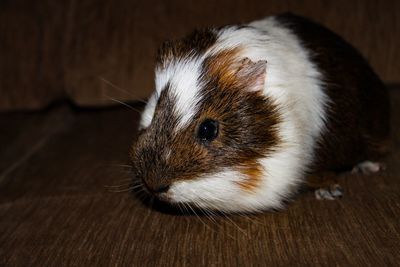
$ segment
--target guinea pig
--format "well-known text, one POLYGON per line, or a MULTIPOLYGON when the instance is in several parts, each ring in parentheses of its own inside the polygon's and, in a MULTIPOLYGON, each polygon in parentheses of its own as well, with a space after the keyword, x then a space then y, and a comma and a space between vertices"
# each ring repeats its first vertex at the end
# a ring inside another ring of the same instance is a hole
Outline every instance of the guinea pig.
POLYGON ((253 212, 281 208, 307 180, 307 176, 329 171, 337 173, 348 170, 377 171, 382 166, 372 161, 383 155, 386 150, 389 134, 389 103, 387 89, 362 56, 354 48, 333 32, 307 19, 291 14, 283 14, 252 22, 248 24, 198 30, 179 40, 165 42, 158 51, 155 72, 155 90, 145 107, 142 114, 137 138, 132 147, 130 154, 135 183, 140 183, 148 193, 168 203, 189 205, 196 208, 228 212, 253 212))

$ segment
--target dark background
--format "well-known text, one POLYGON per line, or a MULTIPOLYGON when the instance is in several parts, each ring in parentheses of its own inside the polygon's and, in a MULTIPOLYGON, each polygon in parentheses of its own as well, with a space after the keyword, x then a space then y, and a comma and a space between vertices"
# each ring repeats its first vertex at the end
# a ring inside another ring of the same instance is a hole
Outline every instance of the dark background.
POLYGON ((55 99, 70 98, 79 106, 98 106, 113 104, 107 96, 125 101, 146 98, 153 88, 153 67, 156 49, 164 40, 180 37, 198 27, 247 22, 269 15, 288 11, 309 17, 327 26, 344 37, 362 52, 386 83, 400 83, 400 1, 392 0, 360 0, 356 1, 338 0, 334 1, 314 0, 287 1, 283 0, 236 0, 202 1, 175 0, 169 1, 143 0, 129 1, 77 0, 65 1, 43 0, 1 0, 0 8, 0 110, 31 109, 42 108, 55 99), (106 80, 131 93, 125 93, 110 86, 106 80))
POLYGON ((400 1, 309 0, 209 1, 159 0, 122 1, 82 0, 61 1, 55 0, 0 0, 0 111, 0 167, 0 266, 283 266, 398 266, 400 261, 400 51, 400 1), (344 191, 343 199, 333 201, 317 201, 312 191, 300 193, 282 211, 271 211, 253 215, 193 216, 186 212, 170 213, 155 205, 146 206, 130 192, 129 149, 137 130, 140 113, 112 101, 108 97, 128 102, 137 110, 144 106, 134 101, 148 96, 153 87, 153 63, 156 49, 163 40, 181 36, 197 27, 244 22, 287 11, 306 16, 320 22, 345 37, 365 55, 389 88, 392 111, 392 153, 382 160, 387 166, 386 171, 368 176, 346 173, 337 178, 344 191), (115 89, 110 82, 123 89, 115 89))

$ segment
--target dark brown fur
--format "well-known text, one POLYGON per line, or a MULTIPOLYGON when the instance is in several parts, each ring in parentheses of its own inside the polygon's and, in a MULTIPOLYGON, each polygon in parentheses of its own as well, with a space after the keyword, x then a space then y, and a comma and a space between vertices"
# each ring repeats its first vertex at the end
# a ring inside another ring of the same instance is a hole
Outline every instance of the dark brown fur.
POLYGON ((326 129, 324 129, 315 155, 316 159, 313 167, 313 171, 323 171, 328 170, 341 172, 348 169, 360 162, 366 160, 372 160, 382 155, 387 146, 389 135, 389 103, 387 89, 362 56, 350 45, 337 35, 327 29, 304 18, 289 14, 278 16, 279 21, 288 26, 300 39, 302 43, 310 52, 311 59, 316 65, 319 71, 322 72, 325 92, 329 98, 326 129))
POLYGON ((182 39, 171 41, 167 41, 162 44, 158 51, 156 61, 157 66, 162 68, 166 66, 171 60, 177 60, 188 57, 195 57, 202 54, 206 49, 212 46, 215 42, 217 38, 217 34, 214 29, 207 28, 205 29, 195 30, 190 34, 182 39))

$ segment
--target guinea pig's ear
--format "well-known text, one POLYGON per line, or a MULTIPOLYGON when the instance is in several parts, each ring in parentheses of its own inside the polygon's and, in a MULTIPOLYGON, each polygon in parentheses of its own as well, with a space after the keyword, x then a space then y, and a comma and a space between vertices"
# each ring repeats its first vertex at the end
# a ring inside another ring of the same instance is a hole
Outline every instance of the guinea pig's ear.
POLYGON ((252 61, 248 58, 244 58, 239 62, 239 66, 236 74, 238 79, 247 90, 254 92, 258 91, 262 91, 264 88, 266 73, 266 68, 267 62, 266 60, 262 60, 255 62, 252 61))

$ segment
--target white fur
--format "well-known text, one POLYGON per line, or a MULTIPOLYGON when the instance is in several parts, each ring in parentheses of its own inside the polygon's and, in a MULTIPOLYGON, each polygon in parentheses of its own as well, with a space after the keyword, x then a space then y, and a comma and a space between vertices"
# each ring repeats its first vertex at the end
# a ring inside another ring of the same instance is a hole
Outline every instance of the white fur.
MULTIPOLYGON (((172 202, 181 203, 191 203, 195 206, 202 208, 225 211, 255 211, 265 207, 264 203, 253 197, 254 194, 250 192, 244 192, 237 183, 247 178, 239 172, 227 169, 226 170, 215 174, 211 176, 200 176, 198 179, 190 181, 180 181, 175 183, 168 192, 168 196, 172 199, 172 202)), ((278 205, 280 203, 274 203, 278 205)))
POLYGON ((327 97, 323 91, 320 73, 309 59, 309 53, 302 46, 297 37, 271 17, 263 20, 252 22, 250 26, 267 31, 261 31, 250 28, 237 29, 233 27, 224 29, 219 35, 216 44, 207 51, 203 58, 190 62, 179 62, 171 65, 166 69, 158 71, 156 75, 157 92, 170 80, 178 101, 176 109, 182 120, 180 126, 187 124, 196 112, 196 105, 199 100, 197 94, 199 87, 197 82, 201 61, 208 55, 215 54, 222 50, 240 46, 244 48, 240 57, 247 57, 254 61, 267 60, 267 70, 264 90, 264 94, 272 99, 279 108, 282 122, 279 126, 279 134, 282 142, 274 153, 266 158, 259 160, 265 171, 261 183, 253 193, 242 191, 235 181, 246 179, 241 174, 229 169, 207 177, 200 177, 196 180, 176 182, 170 187, 169 194, 173 201, 180 202, 192 202, 204 208, 214 208, 227 211, 252 211, 280 207, 283 199, 290 195, 295 187, 302 181, 304 173, 312 160, 316 141, 321 134, 326 114, 327 97))
POLYGON ((157 71, 156 76, 156 91, 161 92, 166 84, 170 82, 170 91, 176 98, 175 112, 179 119, 179 123, 176 132, 188 124, 196 113, 197 109, 198 101, 199 100, 197 94, 200 89, 199 79, 200 73, 201 62, 197 61, 183 59, 183 60, 174 61, 164 70, 157 71))
POLYGON ((154 115, 155 109, 157 104, 158 96, 157 92, 155 92, 149 99, 145 108, 143 112, 142 113, 141 120, 139 125, 139 129, 144 129, 148 127, 151 123, 152 119, 154 115))

